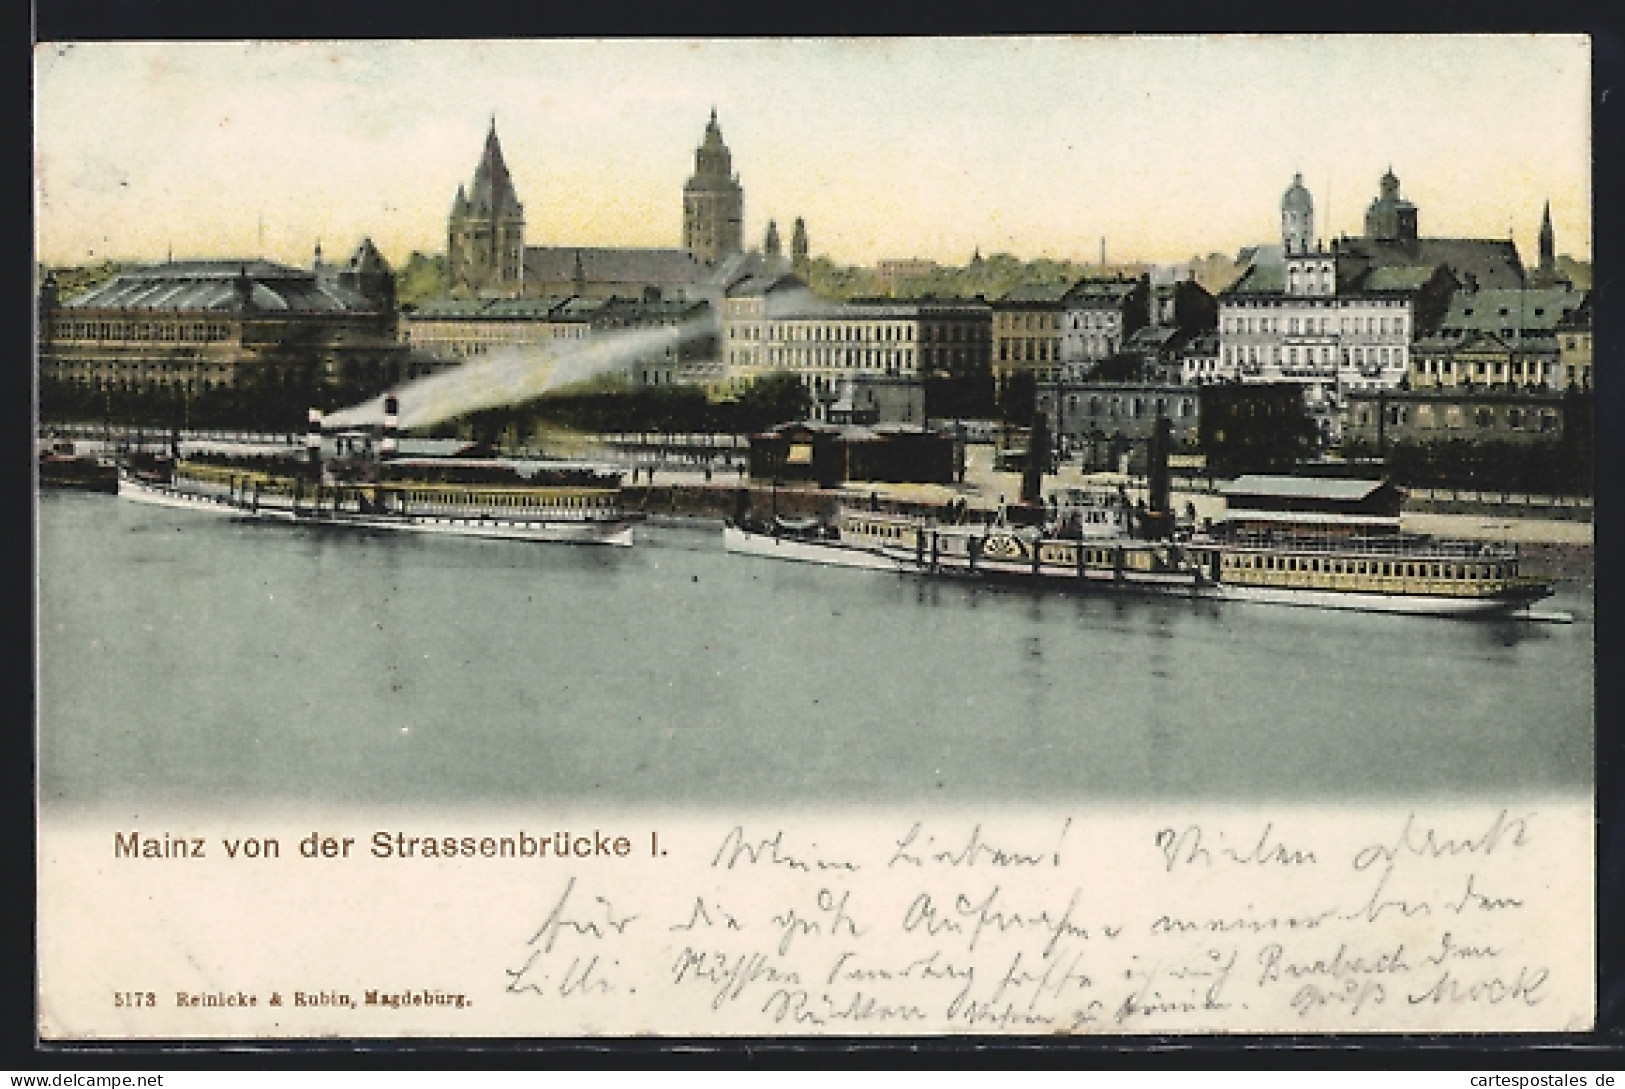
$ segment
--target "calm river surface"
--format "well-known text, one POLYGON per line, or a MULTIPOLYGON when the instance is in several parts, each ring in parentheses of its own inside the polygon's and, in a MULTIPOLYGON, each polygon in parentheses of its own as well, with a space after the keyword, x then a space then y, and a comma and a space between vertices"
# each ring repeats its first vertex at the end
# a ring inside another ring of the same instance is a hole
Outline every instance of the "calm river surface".
POLYGON ((45 806, 130 802, 584 803, 705 806, 948 803, 1084 804, 1179 799, 1208 802, 1371 800, 1591 791, 1593 632, 1589 584, 1568 584, 1550 606, 1580 615, 1575 625, 1453 621, 1182 600, 1046 594, 725 555, 719 530, 640 528, 637 548, 622 550, 266 527, 95 495, 48 493, 39 498, 40 791, 45 806))

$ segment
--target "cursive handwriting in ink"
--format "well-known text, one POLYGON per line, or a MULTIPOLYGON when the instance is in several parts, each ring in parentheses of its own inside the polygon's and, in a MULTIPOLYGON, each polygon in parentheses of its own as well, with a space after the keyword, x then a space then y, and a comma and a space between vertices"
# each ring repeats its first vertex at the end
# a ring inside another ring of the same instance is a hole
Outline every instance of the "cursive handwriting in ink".
POLYGON ((758 952, 735 954, 714 950, 699 950, 686 946, 672 965, 673 983, 680 984, 690 980, 711 985, 715 989, 710 1005, 713 1010, 721 1008, 725 1003, 736 1000, 747 987, 758 982, 780 985, 797 986, 801 981, 799 973, 774 962, 767 956, 758 952))
POLYGON ((566 909, 577 879, 572 876, 567 882, 563 892, 543 923, 527 943, 534 946, 542 942, 541 953, 550 953, 560 935, 567 932, 599 939, 607 938, 611 933, 618 935, 623 934, 628 926, 639 918, 636 914, 618 918, 609 901, 602 897, 594 897, 594 901, 600 908, 603 916, 602 920, 568 918, 566 909))
POLYGON ((1486 912, 1519 908, 1523 907, 1523 901, 1512 896, 1493 897, 1480 892, 1476 887, 1477 873, 1470 873, 1467 878, 1466 887, 1460 900, 1454 903, 1448 903, 1443 905, 1459 915, 1470 907, 1486 912))
POLYGON ((753 843, 748 841, 743 827, 735 825, 727 834, 718 848, 710 864, 714 868, 733 869, 736 865, 763 862, 802 871, 836 870, 854 872, 860 868, 856 863, 835 859, 805 859, 789 854, 784 842, 785 834, 782 829, 753 843))
POLYGON ((976 824, 965 842, 956 848, 945 847, 927 850, 938 842, 936 835, 925 831, 923 823, 916 821, 897 843, 887 868, 902 863, 921 867, 927 862, 954 867, 971 867, 980 862, 999 867, 1028 867, 1045 865, 1062 866, 1061 848, 1072 821, 1069 816, 1064 821, 1053 848, 1043 853, 1030 853, 1001 847, 984 841, 982 824, 976 824))
POLYGON ((1454 838, 1441 835, 1433 826, 1418 830, 1414 813, 1408 815, 1400 832, 1391 843, 1375 843, 1362 848, 1353 858, 1353 868, 1362 872, 1378 862, 1385 862, 1390 870, 1401 857, 1414 857, 1429 860, 1466 854, 1489 857, 1506 841, 1514 848, 1527 846, 1529 821, 1536 815, 1532 812, 1520 817, 1509 817, 1509 810, 1502 808, 1484 832, 1475 837, 1454 838))
POLYGON ((1293 866, 1312 865, 1318 861, 1314 851, 1289 847, 1274 836, 1274 822, 1268 822, 1256 837, 1249 837, 1242 849, 1228 844, 1223 830, 1216 832, 1212 849, 1207 846, 1207 837, 1200 825, 1192 824, 1179 831, 1172 828, 1162 828, 1154 836, 1154 845, 1163 852, 1165 870, 1172 872, 1178 865, 1212 865, 1216 851, 1218 859, 1236 864, 1293 866))
POLYGON ((802 917, 793 906, 772 917, 769 921, 782 930, 778 951, 781 956, 787 954, 792 940, 798 934, 859 937, 868 932, 868 927, 861 928, 847 910, 851 890, 843 890, 838 899, 831 890, 824 888, 817 893, 815 914, 802 917))
POLYGON ((694 905, 688 920, 684 923, 671 925, 668 929, 672 931, 691 931, 697 928, 709 928, 713 926, 719 926, 736 932, 742 928, 736 917, 714 902, 709 909, 703 897, 696 897, 694 905), (714 921, 712 917, 714 911, 716 917, 714 921))

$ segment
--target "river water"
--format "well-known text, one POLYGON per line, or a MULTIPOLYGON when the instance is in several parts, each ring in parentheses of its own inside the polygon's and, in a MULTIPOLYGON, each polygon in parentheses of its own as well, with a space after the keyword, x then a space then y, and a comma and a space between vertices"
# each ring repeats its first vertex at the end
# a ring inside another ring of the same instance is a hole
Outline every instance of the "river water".
POLYGON ((39 779, 42 804, 560 804, 740 806, 949 803, 1318 802, 1590 793, 1592 777, 1593 631, 1589 581, 1568 581, 1549 606, 1578 614, 1574 625, 1430 619, 1188 600, 1043 593, 725 555, 719 530, 640 527, 635 549, 586 548, 258 525, 87 494, 47 493, 39 498, 39 779))

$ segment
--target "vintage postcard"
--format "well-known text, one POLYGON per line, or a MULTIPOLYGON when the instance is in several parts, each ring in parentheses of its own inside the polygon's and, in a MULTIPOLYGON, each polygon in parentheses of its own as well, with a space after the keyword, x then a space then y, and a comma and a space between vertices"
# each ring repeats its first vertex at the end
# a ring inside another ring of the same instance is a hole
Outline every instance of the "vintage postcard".
POLYGON ((35 48, 39 1037, 53 1047, 110 1040, 819 1035, 1585 1032, 1594 1022, 1591 42, 1539 35, 42 43, 35 48))

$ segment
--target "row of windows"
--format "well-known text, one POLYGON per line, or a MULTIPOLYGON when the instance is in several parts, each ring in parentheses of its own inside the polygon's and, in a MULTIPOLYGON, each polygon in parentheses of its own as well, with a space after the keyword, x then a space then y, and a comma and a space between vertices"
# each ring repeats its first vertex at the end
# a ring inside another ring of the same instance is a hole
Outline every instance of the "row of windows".
POLYGON ((1116 352, 1120 342, 1114 337, 1090 335, 1075 339, 1072 343, 1074 349, 1080 351, 1084 358, 1091 359, 1102 359, 1116 352))
POLYGON ((53 336, 60 339, 127 340, 205 342, 222 341, 231 338, 231 327, 228 323, 205 322, 62 321, 56 321, 52 327, 53 336))
POLYGON ((1508 574, 1504 565, 1488 564, 1423 563, 1249 554, 1231 555, 1223 556, 1222 567, 1236 569, 1415 578, 1485 580, 1506 578, 1508 574))
POLYGON ((1002 330, 1025 330, 1060 329, 1060 314, 1024 313, 1026 314, 1000 312, 995 314, 995 325, 1002 330))
MULTIPOLYGON (((1288 347, 1284 349, 1279 345, 1266 346, 1266 350, 1261 353, 1258 345, 1234 346, 1226 345, 1223 349, 1223 358, 1226 366, 1267 362, 1289 366, 1317 363, 1317 349, 1312 347, 1288 347)), ((1340 362, 1347 366, 1404 367, 1406 363, 1406 349, 1372 348, 1357 347, 1341 349, 1340 362)), ((1333 363, 1333 349, 1322 345, 1318 350, 1318 362, 1327 365, 1333 363)))
MULTIPOLYGON (((1114 396, 1108 402, 1102 396, 1090 396, 1087 407, 1087 415, 1097 417, 1104 414, 1113 419, 1125 415, 1138 420, 1152 414, 1165 416, 1169 414, 1170 405, 1166 398, 1158 397, 1153 401, 1140 397, 1130 399, 1114 396)), ((1183 397, 1178 400, 1177 415, 1181 418, 1188 418, 1196 414, 1195 398, 1183 397)), ((1074 415, 1079 409, 1081 404, 1080 395, 1067 395, 1067 407, 1074 415)), ((1041 401, 1046 407, 1049 403, 1048 397, 1042 397, 1041 401)))
POLYGON ((51 376, 76 381, 96 380, 161 381, 167 383, 189 379, 206 379, 211 375, 223 382, 235 373, 235 368, 222 365, 192 364, 110 363, 75 361, 70 363, 58 363, 50 368, 51 376))
MULTIPOLYGON (((1533 359, 1521 359, 1507 360, 1461 360, 1459 375, 1500 380, 1510 375, 1514 379, 1536 379, 1544 377, 1550 367, 1554 375, 1557 364, 1533 359)), ((1450 377, 1458 373, 1454 359, 1418 359, 1417 370, 1419 374, 1450 377)))
POLYGON ((1333 293, 1333 281, 1329 267, 1323 266, 1318 275, 1312 270, 1301 270, 1296 267, 1289 268, 1288 289, 1289 294, 1329 295, 1333 293))
MULTIPOLYGON (((1255 316, 1229 316, 1223 320, 1223 331, 1232 334, 1265 333, 1316 334, 1329 335, 1333 332, 1330 315, 1303 317, 1255 316)), ((1345 334, 1392 335, 1404 335, 1406 330, 1406 316, 1362 316, 1340 317, 1336 331, 1345 334)))
POLYGON ((852 520, 847 523, 847 529, 859 535, 873 539, 883 539, 897 541, 902 541, 904 527, 899 525, 871 522, 860 520, 852 520))
POLYGON ((796 367, 806 367, 909 368, 913 365, 914 349, 789 349, 769 348, 766 353, 769 364, 796 367))
MULTIPOLYGON (((1512 407, 1505 410, 1504 421, 1506 429, 1555 433, 1559 428, 1559 417, 1555 410, 1537 410, 1512 407)), ((1466 416, 1466 407, 1459 405, 1436 406, 1423 404, 1415 407, 1415 426, 1424 429, 1462 429, 1466 416)), ((1496 427, 1496 413, 1492 407, 1480 406, 1473 410, 1473 422, 1477 428, 1487 430, 1496 427)), ((1387 423, 1393 426, 1404 426, 1411 421, 1412 416, 1407 405, 1389 405, 1386 412, 1387 423)), ((1368 406, 1361 406, 1356 413, 1357 425, 1368 428, 1373 423, 1373 410, 1368 406)))
MULTIPOLYGON (((729 324, 727 338, 777 342, 853 342, 864 341, 887 342, 912 342, 915 338, 915 326, 911 324, 891 325, 808 325, 788 323, 776 323, 763 326, 743 326, 729 324)), ((977 324, 955 324, 947 325, 921 324, 919 340, 925 342, 966 343, 984 342, 991 339, 990 330, 977 324)))
MULTIPOLYGON (((999 346, 999 361, 1021 360, 1046 362, 1050 360, 1052 340, 1038 338, 1018 338, 1014 339, 1001 339, 999 346)), ((1059 348, 1056 344, 1056 356, 1059 357, 1059 348)))
POLYGON ((585 323, 549 323, 520 321, 504 322, 430 322, 410 320, 403 324, 402 339, 425 345, 457 344, 482 342, 512 344, 532 343, 553 339, 580 339, 589 335, 590 327, 585 323))
POLYGON ((579 495, 553 493, 453 492, 434 490, 390 489, 407 503, 462 508, 477 507, 515 509, 610 509, 616 505, 613 496, 591 494, 579 495))
POLYGON ((158 380, 150 378, 144 381, 139 379, 105 379, 99 376, 89 379, 74 379, 79 386, 101 392, 135 392, 156 387, 184 389, 189 392, 211 391, 228 387, 230 383, 224 381, 183 379, 177 378, 158 380))

